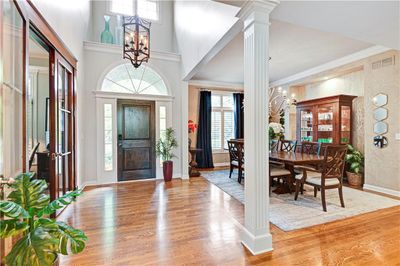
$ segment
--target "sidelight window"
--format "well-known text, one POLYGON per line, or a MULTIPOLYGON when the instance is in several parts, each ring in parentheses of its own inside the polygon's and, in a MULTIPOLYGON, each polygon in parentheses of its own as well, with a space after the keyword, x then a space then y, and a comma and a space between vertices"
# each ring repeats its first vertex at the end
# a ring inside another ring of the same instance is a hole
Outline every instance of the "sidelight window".
POLYGON ((112 104, 104 104, 104 170, 107 171, 112 171, 113 169, 113 146, 112 139, 113 141, 113 137, 112 110, 112 104))

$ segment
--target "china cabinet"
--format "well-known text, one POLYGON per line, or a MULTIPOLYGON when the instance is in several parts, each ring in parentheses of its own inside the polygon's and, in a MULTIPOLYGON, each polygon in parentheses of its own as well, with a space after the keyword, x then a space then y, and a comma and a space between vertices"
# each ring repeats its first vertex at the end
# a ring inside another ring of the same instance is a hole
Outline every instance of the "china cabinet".
POLYGON ((328 97, 303 101, 297 103, 296 125, 297 131, 297 140, 337 144, 350 144, 352 135, 352 101, 357 96, 345 95, 337 95, 328 97))

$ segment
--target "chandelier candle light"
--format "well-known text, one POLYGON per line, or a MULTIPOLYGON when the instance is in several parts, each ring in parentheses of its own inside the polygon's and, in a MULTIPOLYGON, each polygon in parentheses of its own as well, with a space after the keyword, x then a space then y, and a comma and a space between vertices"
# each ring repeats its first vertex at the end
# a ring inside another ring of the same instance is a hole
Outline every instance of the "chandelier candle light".
POLYGON ((124 30, 124 34, 123 59, 129 59, 134 67, 137 68, 144 62, 147 62, 150 57, 150 30, 151 22, 144 20, 137 16, 131 17, 124 17, 124 22, 123 26, 124 30))

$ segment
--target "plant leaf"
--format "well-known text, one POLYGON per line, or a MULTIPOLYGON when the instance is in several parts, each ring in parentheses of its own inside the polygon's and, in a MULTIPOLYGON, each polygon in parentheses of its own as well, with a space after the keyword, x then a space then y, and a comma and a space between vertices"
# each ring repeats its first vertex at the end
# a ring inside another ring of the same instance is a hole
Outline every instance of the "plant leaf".
POLYGON ((83 231, 74 228, 70 226, 63 222, 56 222, 59 228, 57 233, 56 233, 59 239, 59 248, 58 252, 59 252, 64 255, 68 255, 70 250, 73 254, 80 253, 85 247, 85 242, 87 238, 83 231))
POLYGON ((29 228, 29 226, 26 222, 22 222, 17 219, 11 219, 7 220, 1 220, 0 223, 0 238, 5 238, 17 235, 23 232, 29 228))
POLYGON ((53 213, 57 210, 63 208, 63 207, 68 205, 74 201, 75 201, 76 197, 80 196, 82 194, 82 190, 76 190, 67 193, 61 197, 57 199, 56 199, 43 208, 37 212, 37 216, 40 217, 44 215, 49 215, 53 213))
POLYGON ((19 218, 17 217, 25 218, 29 218, 31 217, 29 213, 25 210, 18 204, 14 202, 6 201, 0 201, 0 212, 4 213, 5 216, 13 218, 19 218))
POLYGON ((18 204, 27 211, 32 216, 39 210, 46 206, 49 201, 49 196, 44 193, 48 186, 45 180, 36 179, 32 179, 35 174, 33 173, 23 173, 15 178, 15 182, 11 186, 14 190, 9 194, 8 199, 18 204))
POLYGON ((5 260, 7 265, 18 265, 41 266, 51 266, 57 258, 58 240, 49 233, 58 227, 56 226, 51 229, 44 227, 40 226, 19 240, 17 242, 13 247, 10 253, 6 256, 5 260))

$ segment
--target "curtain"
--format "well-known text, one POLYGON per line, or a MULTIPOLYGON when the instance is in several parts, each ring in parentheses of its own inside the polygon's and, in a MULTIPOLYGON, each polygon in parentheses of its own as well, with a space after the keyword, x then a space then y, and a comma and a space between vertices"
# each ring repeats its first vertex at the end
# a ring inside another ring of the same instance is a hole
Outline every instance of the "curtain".
POLYGON ((234 102, 234 135, 236 139, 245 137, 244 136, 244 107, 243 109, 244 94, 242 93, 235 93, 233 94, 234 102))
POLYGON ((199 116, 197 137, 197 148, 203 150, 197 153, 196 160, 199 168, 214 168, 213 161, 211 141, 211 118, 212 114, 211 97, 211 91, 200 91, 199 116))

